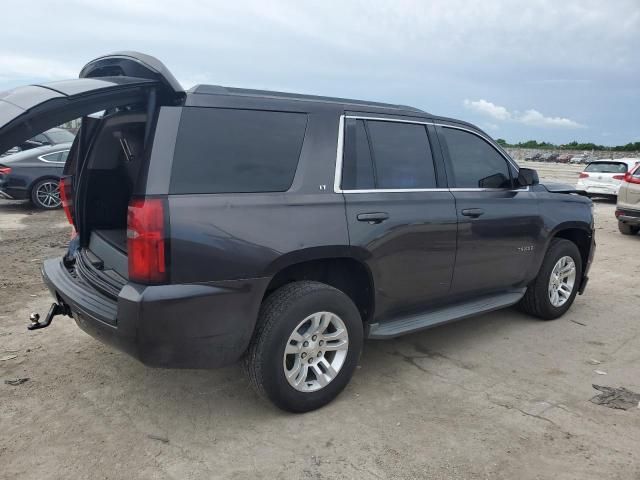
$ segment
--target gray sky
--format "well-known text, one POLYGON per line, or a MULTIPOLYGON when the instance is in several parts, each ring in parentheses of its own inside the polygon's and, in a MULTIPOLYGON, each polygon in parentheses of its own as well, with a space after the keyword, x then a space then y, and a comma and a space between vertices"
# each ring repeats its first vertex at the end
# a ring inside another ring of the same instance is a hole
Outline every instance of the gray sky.
POLYGON ((579 0, 390 1, 243 1, 79 0, 60 2, 44 1, 4 2, 0 40, 0 91, 23 84, 77 76, 82 65, 96 56, 118 50, 137 50, 154 55, 164 62, 185 87, 203 83, 348 97, 407 104, 435 113, 473 121, 493 135, 512 141, 535 139, 560 143, 575 140, 614 145, 640 140, 640 0, 579 0))

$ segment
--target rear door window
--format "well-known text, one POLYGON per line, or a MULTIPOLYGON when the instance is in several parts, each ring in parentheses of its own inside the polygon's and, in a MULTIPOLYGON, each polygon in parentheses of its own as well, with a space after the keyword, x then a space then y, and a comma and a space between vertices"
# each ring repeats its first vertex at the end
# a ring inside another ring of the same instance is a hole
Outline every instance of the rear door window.
POLYGON ((590 164, 585 168, 585 172, 598 173, 626 173, 628 168, 627 163, 617 162, 595 162, 590 164))
POLYGON ((425 125, 412 123, 355 119, 347 119, 345 136, 342 186, 343 190, 378 189, 390 189, 399 190, 436 188, 436 174, 428 136, 425 125))
POLYGON ((486 141, 473 133, 455 128, 451 128, 444 126, 441 131, 444 138, 449 155, 454 178, 452 186, 456 188, 511 188, 511 173, 506 159, 492 146, 486 141))
POLYGON ((170 194, 277 192, 287 191, 292 184, 301 150, 307 123, 307 114, 299 113, 190 107, 183 110, 175 151, 170 184, 170 194))

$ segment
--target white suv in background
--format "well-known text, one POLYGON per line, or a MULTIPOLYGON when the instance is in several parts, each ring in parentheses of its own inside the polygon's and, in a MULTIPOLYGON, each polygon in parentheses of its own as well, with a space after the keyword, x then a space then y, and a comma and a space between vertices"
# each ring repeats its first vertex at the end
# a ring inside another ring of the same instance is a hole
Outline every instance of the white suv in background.
POLYGON ((619 190, 616 210, 615 214, 618 220, 618 224, 620 232, 626 235, 634 235, 640 232, 640 165, 638 165, 632 170, 627 173, 619 190))
POLYGON ((606 197, 613 198, 617 197, 619 189, 627 173, 635 168, 636 164, 640 163, 640 158, 620 158, 622 159, 602 160, 594 161, 588 164, 582 173, 580 173, 576 188, 585 191, 589 197, 606 197))

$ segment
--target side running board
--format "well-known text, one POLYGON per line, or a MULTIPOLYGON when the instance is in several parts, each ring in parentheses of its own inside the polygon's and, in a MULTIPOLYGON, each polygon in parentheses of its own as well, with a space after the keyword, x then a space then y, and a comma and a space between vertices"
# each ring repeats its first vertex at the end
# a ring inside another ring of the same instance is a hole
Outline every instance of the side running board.
POLYGON ((414 332, 457 320, 507 307, 516 304, 525 294, 526 288, 478 298, 473 300, 419 314, 403 317, 380 324, 371 324, 368 338, 375 339, 385 339, 395 337, 414 332))

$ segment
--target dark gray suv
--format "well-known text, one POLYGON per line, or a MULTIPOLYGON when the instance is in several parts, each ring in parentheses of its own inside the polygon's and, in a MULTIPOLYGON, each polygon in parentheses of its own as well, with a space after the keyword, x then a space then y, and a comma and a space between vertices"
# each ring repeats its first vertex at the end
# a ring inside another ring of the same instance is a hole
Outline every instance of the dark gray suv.
POLYGON ((357 365, 364 338, 392 338, 465 317, 513 305, 545 320, 561 316, 584 289, 595 245, 591 201, 562 186, 542 186, 533 170, 520 169, 496 143, 474 125, 403 106, 342 99, 202 85, 185 92, 162 64, 152 57, 128 51, 98 58, 84 66, 79 79, 21 88, 0 94, 0 150, 70 118, 84 117, 60 185, 65 210, 77 233, 64 257, 45 261, 42 275, 56 301, 43 322, 34 313, 30 329, 46 327, 56 314, 70 315, 83 330, 154 367, 210 368, 242 360, 256 390, 284 409, 301 413, 327 404, 347 385, 357 365))

